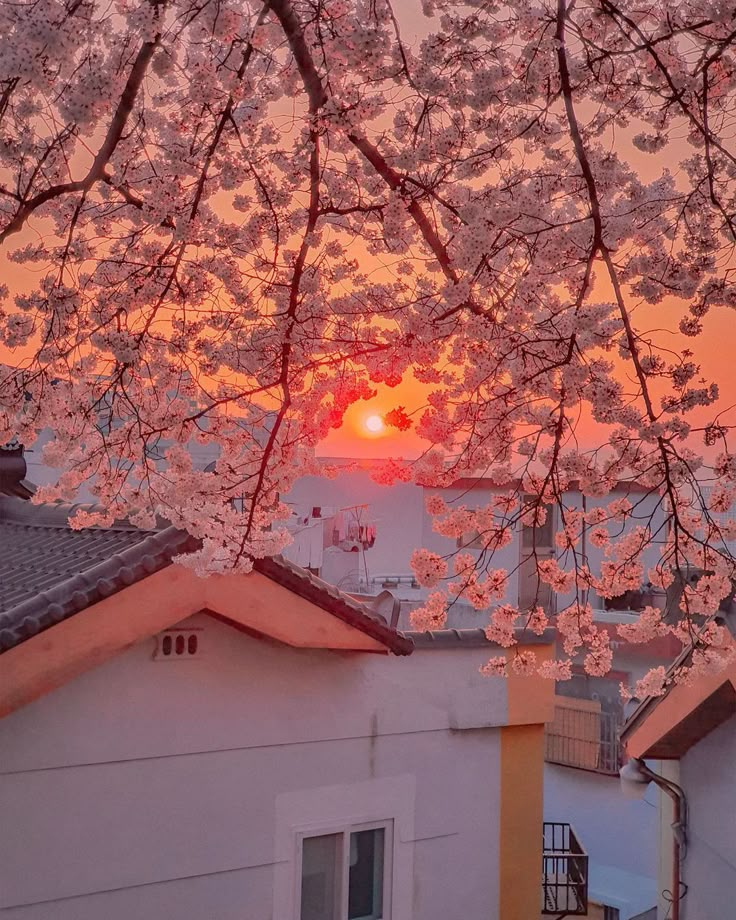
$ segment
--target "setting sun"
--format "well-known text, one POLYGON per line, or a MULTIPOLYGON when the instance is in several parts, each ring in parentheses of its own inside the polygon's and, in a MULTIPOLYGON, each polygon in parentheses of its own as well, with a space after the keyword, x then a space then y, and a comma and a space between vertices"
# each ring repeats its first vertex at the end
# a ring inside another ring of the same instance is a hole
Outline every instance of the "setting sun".
POLYGON ((384 428, 384 422, 380 415, 370 415, 365 421, 365 426, 367 430, 373 433, 380 433, 384 428))

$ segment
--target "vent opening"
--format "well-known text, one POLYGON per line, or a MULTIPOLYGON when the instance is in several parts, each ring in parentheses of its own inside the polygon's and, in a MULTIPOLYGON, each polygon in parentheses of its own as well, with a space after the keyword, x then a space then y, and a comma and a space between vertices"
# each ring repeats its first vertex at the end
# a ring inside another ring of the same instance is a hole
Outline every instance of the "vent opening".
POLYGON ((156 638, 156 645, 153 656, 154 660, 164 660, 168 661, 183 660, 190 660, 197 657, 201 657, 201 643, 199 634, 202 630, 171 629, 159 634, 156 638))

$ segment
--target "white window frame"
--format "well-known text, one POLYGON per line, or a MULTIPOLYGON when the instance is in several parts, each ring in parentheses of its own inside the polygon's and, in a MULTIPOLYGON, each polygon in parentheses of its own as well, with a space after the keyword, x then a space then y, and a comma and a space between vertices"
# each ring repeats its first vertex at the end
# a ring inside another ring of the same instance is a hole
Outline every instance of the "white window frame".
POLYGON ((384 829, 383 874, 383 908, 380 920, 392 920, 393 868, 393 854, 394 820, 390 818, 385 820, 356 823, 331 824, 316 828, 312 827, 298 831, 296 835, 295 882, 294 900, 295 906, 294 920, 301 920, 302 857, 304 839, 313 837, 342 834, 342 844, 337 875, 339 890, 335 895, 339 900, 339 911, 338 920, 348 920, 348 910, 350 857, 350 835, 362 831, 384 829))
POLYGON ((404 773, 392 776, 318 787, 308 787, 276 795, 274 825, 273 920, 294 920, 298 918, 301 893, 301 842, 297 839, 352 827, 366 827, 391 821, 393 828, 390 858, 391 896, 391 920, 413 920, 416 775, 404 773))

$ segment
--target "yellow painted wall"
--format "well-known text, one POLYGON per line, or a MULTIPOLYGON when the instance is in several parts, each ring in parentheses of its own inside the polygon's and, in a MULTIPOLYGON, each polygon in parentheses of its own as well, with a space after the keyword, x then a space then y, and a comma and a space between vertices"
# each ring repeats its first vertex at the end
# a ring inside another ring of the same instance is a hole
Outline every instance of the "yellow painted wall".
MULTIPOLYGON (((507 685, 508 717, 507 725, 535 724, 554 721, 555 685, 554 681, 534 675, 519 675, 512 672, 506 679, 507 685)), ((554 646, 550 645, 530 646, 519 645, 517 651, 533 651, 538 663, 551 659, 554 654, 554 646)))
MULTIPOLYGON (((537 676, 520 676, 512 673, 507 679, 508 725, 501 729, 501 782, 499 828, 500 838, 499 893, 499 920, 532 920, 540 915, 542 876, 543 786, 544 752, 544 723, 554 720, 554 682, 537 676)), ((550 645, 532 648, 540 662, 553 656, 554 648, 550 645)))

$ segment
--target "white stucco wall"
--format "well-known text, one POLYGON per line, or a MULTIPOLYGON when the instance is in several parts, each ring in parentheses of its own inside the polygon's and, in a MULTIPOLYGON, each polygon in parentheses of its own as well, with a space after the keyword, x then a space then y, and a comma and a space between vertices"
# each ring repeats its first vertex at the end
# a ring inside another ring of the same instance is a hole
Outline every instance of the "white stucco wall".
POLYGON ((546 821, 566 821, 572 825, 578 838, 589 857, 589 896, 592 901, 618 908, 623 920, 651 908, 656 902, 657 817, 656 790, 651 788, 642 800, 627 799, 622 793, 619 778, 546 762, 544 773, 544 816, 546 821))
POLYGON ((289 649, 252 638, 201 615, 187 622, 201 627, 201 658, 189 661, 152 661, 153 640, 147 641, 0 722, 0 811, 5 831, 0 837, 0 912, 11 920, 297 920, 274 909, 274 891, 297 870, 289 861, 289 838, 312 801, 345 802, 346 818, 394 819, 398 864, 393 920, 495 920, 497 916, 499 731, 506 707, 504 682, 476 675, 485 650, 416 652, 408 658, 289 649))
POLYGON ((719 920, 736 916, 736 717, 732 717, 697 744, 680 761, 680 782, 687 796, 689 817, 687 854, 682 869, 682 877, 688 888, 682 901, 681 916, 685 920, 719 920))

